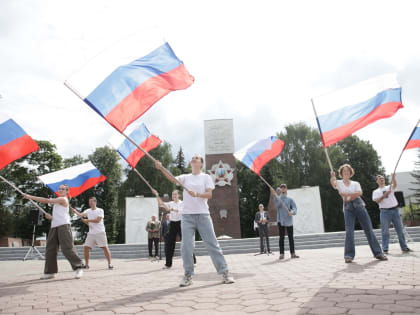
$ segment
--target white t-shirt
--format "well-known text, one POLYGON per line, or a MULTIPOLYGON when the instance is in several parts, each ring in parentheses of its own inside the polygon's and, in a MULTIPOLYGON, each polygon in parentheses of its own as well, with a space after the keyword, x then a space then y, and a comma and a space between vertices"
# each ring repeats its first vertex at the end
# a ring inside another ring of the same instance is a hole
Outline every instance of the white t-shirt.
POLYGON ((170 221, 172 221, 176 222, 181 220, 182 216, 183 203, 180 199, 177 203, 173 201, 172 201, 165 203, 169 209, 179 210, 177 211, 179 212, 174 211, 170 211, 170 221))
POLYGON ((360 186, 359 182, 355 181, 350 181, 350 185, 348 186, 344 184, 343 180, 337 180, 337 186, 339 191, 343 193, 349 194, 358 192, 362 192, 361 186, 360 186))
MULTIPOLYGON (((392 190, 392 192, 379 203, 379 208, 385 208, 385 209, 389 208, 393 208, 398 206, 398 202, 394 194, 394 190, 392 190)), ((372 198, 374 201, 379 198, 383 196, 390 188, 390 186, 389 185, 382 188, 377 188, 372 194, 372 198)))
MULTIPOLYGON (((212 179, 209 175, 204 173, 201 173, 197 175, 190 174, 186 174, 178 176, 177 178, 184 186, 192 191, 199 193, 204 193, 208 189, 214 189, 215 187, 212 179)), ((183 195, 183 214, 209 214, 209 209, 207 199, 198 197, 192 197, 184 188, 183 195)))
MULTIPOLYGON (((53 217, 51 223, 51 228, 52 228, 67 224, 70 224, 69 206, 65 207, 59 204, 54 204, 52 214, 53 217)), ((65 197, 67 201, 68 203, 68 199, 65 197)))
POLYGON ((98 223, 89 222, 89 230, 88 234, 96 234, 100 233, 105 232, 104 220, 104 213, 103 209, 97 207, 94 211, 90 208, 83 212, 83 214, 87 216, 89 220, 94 220, 98 218, 98 217, 102 217, 102 220, 98 223))

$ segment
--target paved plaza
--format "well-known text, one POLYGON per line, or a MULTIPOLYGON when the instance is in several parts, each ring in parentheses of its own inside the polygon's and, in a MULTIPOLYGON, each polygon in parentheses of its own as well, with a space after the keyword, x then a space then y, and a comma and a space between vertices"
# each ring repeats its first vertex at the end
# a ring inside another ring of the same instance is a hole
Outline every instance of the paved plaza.
POLYGON ((230 269, 236 280, 236 284, 221 284, 221 277, 217 275, 209 257, 200 255, 191 287, 182 288, 178 286, 182 276, 182 261, 177 257, 171 270, 163 270, 164 261, 152 262, 144 259, 132 260, 113 260, 115 270, 107 270, 106 260, 92 260, 82 279, 75 279, 67 260, 59 260, 59 272, 54 280, 38 280, 43 270, 44 261, 0 261, 0 314, 151 314, 155 315, 171 313, 190 314, 243 314, 247 313, 262 314, 364 314, 368 315, 407 314, 420 314, 420 243, 409 243, 414 252, 409 254, 402 254, 397 243, 390 246, 389 261, 383 262, 373 259, 368 246, 358 246, 355 262, 351 264, 344 264, 342 248, 334 248, 296 251, 302 258, 291 260, 288 252, 284 261, 278 261, 278 252, 274 256, 246 254, 226 255, 230 269))

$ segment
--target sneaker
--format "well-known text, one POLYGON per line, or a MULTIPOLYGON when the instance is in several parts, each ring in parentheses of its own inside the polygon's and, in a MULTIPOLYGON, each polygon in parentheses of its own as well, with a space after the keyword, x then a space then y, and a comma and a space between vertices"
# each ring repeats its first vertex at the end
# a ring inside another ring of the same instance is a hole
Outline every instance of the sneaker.
POLYGON ((192 284, 192 279, 191 275, 185 275, 181 282, 179 286, 182 287, 186 287, 192 284))
POLYGON ((49 273, 44 273, 41 277, 40 279, 43 280, 51 279, 55 278, 55 274, 53 273, 47 274, 49 273))
POLYGON ((284 258, 284 254, 280 254, 279 259, 279 260, 283 260, 284 258))
POLYGON ((345 259, 345 263, 352 263, 353 259, 349 257, 346 257, 345 259))
POLYGON ((383 250, 384 254, 388 254, 389 251, 387 250, 383 250))
POLYGON ((88 269, 90 268, 88 264, 86 264, 81 268, 88 269))
POLYGON ((80 268, 76 270, 75 273, 75 277, 76 279, 80 279, 83 275, 83 270, 84 269, 80 268))
POLYGON ((231 276, 230 276, 228 271, 227 271, 223 273, 222 278, 223 278, 222 283, 227 284, 231 284, 235 282, 234 278, 231 276))
POLYGON ((165 266, 161 269, 165 269, 166 270, 171 268, 171 266, 163 265, 165 266))
POLYGON ((108 267, 109 270, 111 270, 115 267, 113 265, 109 264, 108 267))
POLYGON ((382 261, 387 261, 388 259, 384 254, 380 254, 375 257, 375 258, 382 261))
POLYGON ((292 255, 291 253, 291 258, 294 259, 299 258, 299 256, 294 253, 292 255))
POLYGON ((408 248, 402 249, 403 254, 404 253, 414 252, 413 251, 412 249, 411 251, 411 249, 407 247, 408 248))

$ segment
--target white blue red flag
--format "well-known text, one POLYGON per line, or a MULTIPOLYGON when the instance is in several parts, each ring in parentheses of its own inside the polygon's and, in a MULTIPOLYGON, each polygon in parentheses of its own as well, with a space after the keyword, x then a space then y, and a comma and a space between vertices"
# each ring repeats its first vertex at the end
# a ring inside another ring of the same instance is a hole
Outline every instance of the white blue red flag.
POLYGON ((420 147, 420 127, 415 127, 411 135, 410 136, 408 141, 404 149, 405 150, 409 149, 418 148, 420 147))
POLYGON ((58 195, 58 190, 60 185, 67 184, 69 187, 69 194, 71 197, 75 197, 90 188, 101 182, 105 181, 106 177, 89 161, 89 162, 68 168, 40 176, 39 175, 39 179, 56 194, 58 195))
MULTIPOLYGON (((120 134, 116 134, 110 139, 110 143, 117 151, 127 162, 131 166, 135 168, 140 159, 144 157, 145 154, 138 148, 123 136, 120 134)), ((162 141, 159 138, 152 134, 150 132, 144 123, 139 126, 130 125, 126 131, 130 139, 131 139, 143 149, 148 152, 155 148, 159 146, 162 141)))
POLYGON ((350 87, 312 99, 317 112, 317 121, 324 147, 327 147, 349 136, 358 130, 378 120, 391 117, 401 108, 403 107, 401 99, 401 88, 396 78, 396 74, 386 74, 360 83, 350 87))
POLYGON ((271 160, 280 154, 284 146, 284 142, 276 137, 272 136, 267 138, 255 141, 249 144, 243 148, 238 151, 234 153, 235 158, 239 160, 258 175, 260 175, 260 172, 263 166, 271 160))
POLYGON ((189 73, 183 63, 175 54, 171 47, 156 32, 140 33, 122 41, 97 56, 80 71, 67 80, 66 83, 70 88, 74 88, 87 104, 119 131, 123 132, 126 127, 146 112, 153 104, 172 91, 185 89, 193 84, 194 79, 189 73))
POLYGON ((0 112, 0 170, 12 162, 35 151, 39 149, 39 146, 15 121, 6 115, 0 112))

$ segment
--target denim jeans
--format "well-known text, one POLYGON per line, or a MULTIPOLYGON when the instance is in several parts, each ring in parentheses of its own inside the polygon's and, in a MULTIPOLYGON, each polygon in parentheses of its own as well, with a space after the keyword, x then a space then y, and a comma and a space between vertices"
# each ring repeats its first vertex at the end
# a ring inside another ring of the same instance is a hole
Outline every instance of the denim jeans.
POLYGON ((264 246, 264 238, 265 236, 267 247, 267 251, 270 252, 269 235, 268 227, 267 224, 259 224, 259 228, 260 244, 260 252, 263 253, 265 249, 264 246))
POLYGON ((193 256, 194 246, 195 232, 197 229, 209 253, 213 263, 218 273, 221 274, 228 271, 228 267, 216 237, 212 221, 210 214, 183 214, 181 222, 182 232, 181 254, 183 262, 184 270, 185 275, 194 275, 194 269, 193 256))
POLYGON ((371 220, 364 205, 364 203, 360 197, 352 201, 344 203, 344 208, 345 228, 346 232, 345 241, 345 250, 344 257, 353 259, 355 255, 354 230, 356 217, 358 219, 363 229, 367 239, 372 252, 375 257, 383 253, 381 249, 380 245, 373 231, 371 220))
POLYGON ((384 250, 388 250, 390 234, 389 233, 389 226, 392 221, 396 232, 398 236, 399 242, 401 249, 406 249, 407 247, 403 231, 403 228, 399 211, 397 207, 392 209, 382 210, 380 212, 380 217, 382 237, 382 246, 384 250))

